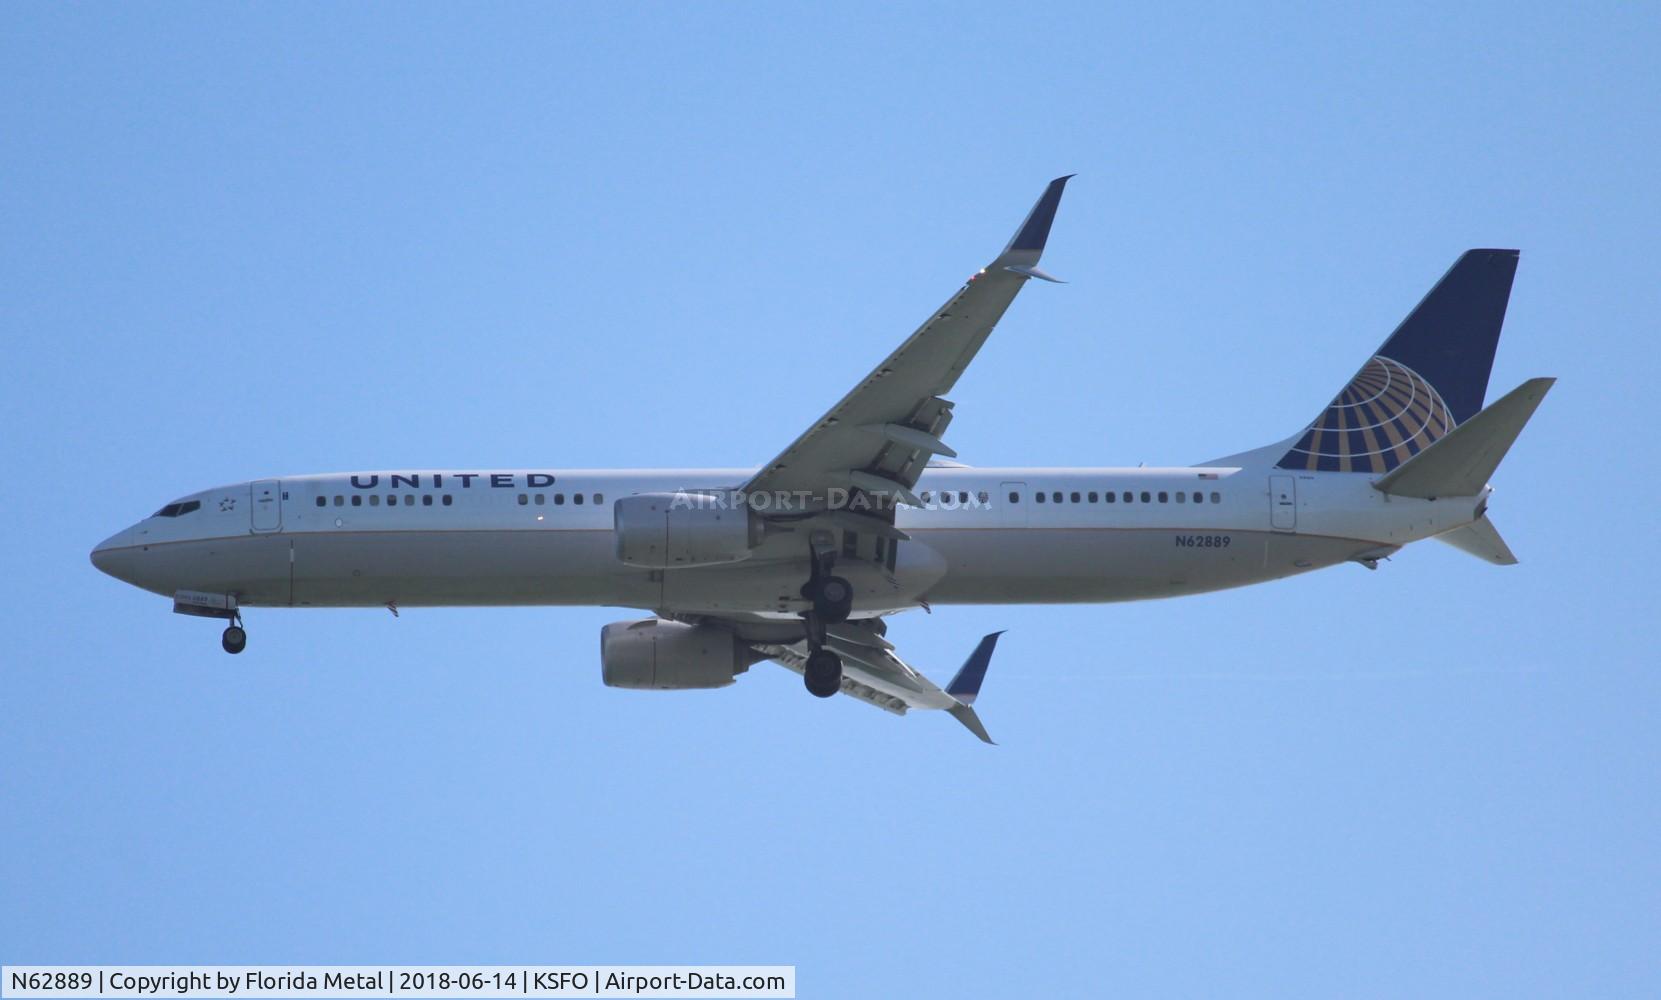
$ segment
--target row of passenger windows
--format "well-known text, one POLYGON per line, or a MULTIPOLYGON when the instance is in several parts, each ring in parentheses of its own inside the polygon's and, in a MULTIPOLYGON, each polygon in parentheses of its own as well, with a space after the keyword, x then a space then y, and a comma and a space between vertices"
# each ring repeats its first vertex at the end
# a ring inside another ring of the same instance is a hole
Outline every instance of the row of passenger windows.
MULTIPOLYGON (((1190 495, 1194 504, 1206 503, 1206 493, 1199 491, 1188 492, 1182 491, 1159 491, 1121 492, 1107 491, 1100 494, 1100 501, 1111 504, 1116 502, 1131 503, 1137 502, 1146 503, 1158 502, 1163 503, 1175 502, 1180 504, 1189 502, 1190 495)), ((1054 491, 1048 494, 1040 490, 1034 494, 1036 502, 1042 504, 1047 502, 1098 503, 1098 491, 1083 493, 1076 491, 1066 494, 1061 491, 1054 491)), ((1216 504, 1221 502, 1221 493, 1211 491, 1208 502, 1216 504)), ((1016 503, 1020 502, 1020 493, 1013 491, 1009 495, 1009 502, 1016 503)))
MULTIPOLYGON (((925 505, 935 502, 950 504, 967 505, 970 501, 970 494, 966 491, 943 491, 938 493, 924 492, 919 497, 925 505)), ((982 491, 976 494, 979 503, 984 504, 989 503, 989 493, 982 491)))
MULTIPOLYGON (((401 505, 409 508, 417 504, 417 493, 386 495, 384 503, 388 508, 401 505)), ((366 502, 364 494, 352 494, 349 499, 350 505, 356 507, 367 505, 373 507, 383 506, 382 495, 368 493, 366 502)), ((541 493, 532 495, 522 493, 517 496, 518 505, 546 505, 549 495, 541 493)), ((603 494, 570 494, 570 501, 576 505, 583 505, 590 497, 593 505, 601 505, 604 501, 603 494)), ((347 505, 348 498, 343 495, 333 495, 331 504, 337 508, 347 505)), ((193 500, 189 505, 171 505, 160 512, 160 516, 177 516, 177 513, 166 513, 170 507, 187 506, 193 511, 199 504, 193 500)), ((566 504, 567 495, 563 493, 551 494, 553 504, 558 506, 566 504)), ((434 506, 434 494, 420 494, 420 505, 434 506)), ((330 497, 320 495, 315 498, 315 506, 322 508, 330 505, 330 497)), ((448 493, 439 495, 443 506, 453 506, 454 496, 448 493)))
MULTIPOLYGON (((1033 496, 1036 503, 1119 503, 1154 503, 1168 503, 1173 501, 1180 504, 1191 502, 1198 504, 1207 502, 1207 493, 1199 491, 1136 491, 1070 491, 1036 491, 1033 496)), ((935 502, 950 505, 969 505, 971 494, 966 491, 942 491, 937 493, 924 491, 919 497, 925 506, 935 502)), ((1021 491, 1009 491, 1008 503, 1019 504, 1022 498, 1021 491)), ((975 495, 981 505, 988 503, 989 493, 982 491, 975 495)), ((1209 503, 1221 503, 1221 493, 1209 492, 1209 503)))
MULTIPOLYGON (((517 501, 520 506, 525 506, 534 502, 535 505, 545 505, 548 495, 541 493, 530 495, 522 493, 517 496, 517 501)), ((566 495, 562 493, 554 493, 552 497, 553 504, 557 506, 566 504, 566 495)), ((585 494, 575 493, 571 495, 571 502, 576 505, 583 505, 585 501, 585 494)), ((593 505, 601 505, 604 501, 603 494, 595 493, 591 495, 593 505)))

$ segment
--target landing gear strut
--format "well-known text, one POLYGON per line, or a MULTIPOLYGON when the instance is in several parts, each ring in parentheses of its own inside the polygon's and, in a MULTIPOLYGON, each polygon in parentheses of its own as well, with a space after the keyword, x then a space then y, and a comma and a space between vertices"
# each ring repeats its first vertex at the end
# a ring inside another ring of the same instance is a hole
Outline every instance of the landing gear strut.
POLYGON ((847 620, 852 609, 854 593, 852 585, 844 578, 832 574, 836 553, 829 532, 817 532, 810 545, 810 578, 801 589, 801 595, 813 604, 813 612, 826 625, 838 624, 847 620))
POLYGON ((851 613, 854 594, 852 586, 846 579, 830 574, 836 556, 829 533, 817 533, 811 544, 810 578, 801 590, 801 595, 813 605, 803 616, 809 653, 803 672, 805 687, 815 697, 828 698, 839 692, 842 678, 842 661, 836 653, 826 648, 827 626, 845 622, 851 613))

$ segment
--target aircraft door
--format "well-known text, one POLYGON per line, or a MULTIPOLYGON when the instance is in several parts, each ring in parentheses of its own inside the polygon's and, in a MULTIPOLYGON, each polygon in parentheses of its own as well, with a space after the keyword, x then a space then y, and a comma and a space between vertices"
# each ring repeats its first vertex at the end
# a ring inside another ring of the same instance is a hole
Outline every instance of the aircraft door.
POLYGON ((272 532, 281 530, 281 497, 280 482, 273 480, 252 482, 251 487, 251 527, 254 532, 272 532))
POLYGON ((1292 476, 1276 475, 1270 477, 1271 523, 1274 529, 1280 531, 1293 531, 1296 527, 1296 508, 1297 504, 1295 480, 1292 476))
POLYGON ((1023 528, 1027 526, 1027 504, 1031 502, 1031 495, 1025 482, 1015 481, 1000 482, 998 492, 993 499, 1000 512, 1000 526, 1011 528, 1023 528))

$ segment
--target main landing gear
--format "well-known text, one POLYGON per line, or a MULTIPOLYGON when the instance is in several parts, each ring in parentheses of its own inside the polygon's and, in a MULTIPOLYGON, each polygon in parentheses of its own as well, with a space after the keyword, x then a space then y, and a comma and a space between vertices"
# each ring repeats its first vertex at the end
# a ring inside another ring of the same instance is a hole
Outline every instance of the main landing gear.
POLYGON ((839 656, 832 651, 821 648, 810 653, 804 668, 804 680, 807 690, 816 697, 827 698, 835 695, 840 691, 842 676, 842 664, 839 656))
POLYGON ((813 604, 811 609, 803 614, 809 651, 803 672, 805 686, 815 697, 828 698, 840 692, 843 672, 841 658, 834 652, 825 648, 827 626, 845 622, 851 613, 854 594, 852 585, 845 579, 831 574, 836 553, 829 533, 817 533, 811 545, 810 579, 801 589, 802 596, 813 604))

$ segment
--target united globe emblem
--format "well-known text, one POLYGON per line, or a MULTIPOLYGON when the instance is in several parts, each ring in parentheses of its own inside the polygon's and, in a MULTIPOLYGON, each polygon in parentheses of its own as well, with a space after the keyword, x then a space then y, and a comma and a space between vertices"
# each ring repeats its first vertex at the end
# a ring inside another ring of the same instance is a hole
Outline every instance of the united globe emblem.
POLYGON ((1415 371, 1392 359, 1379 355, 1370 359, 1277 464, 1280 468, 1316 471, 1382 473, 1390 471, 1445 435, 1456 425, 1448 407, 1436 390, 1415 371))

